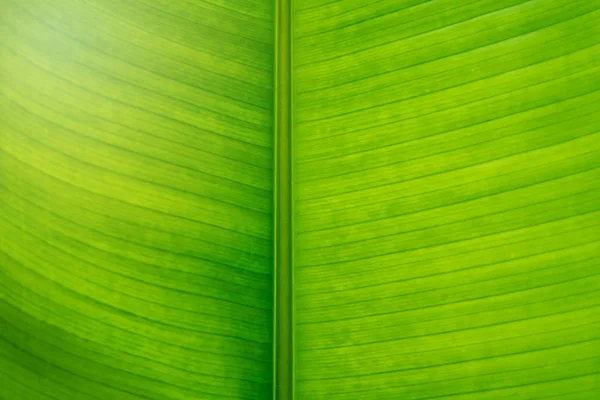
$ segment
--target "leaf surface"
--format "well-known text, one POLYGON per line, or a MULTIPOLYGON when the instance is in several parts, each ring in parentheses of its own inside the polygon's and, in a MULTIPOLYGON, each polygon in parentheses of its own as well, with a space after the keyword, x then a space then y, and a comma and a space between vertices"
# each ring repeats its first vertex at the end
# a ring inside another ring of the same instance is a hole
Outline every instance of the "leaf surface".
POLYGON ((1 258, 0 399, 265 399, 272 393, 272 115, 273 5, 266 1, 149 1, 1 0, 0 5, 0 212, 1 258))
POLYGON ((286 358, 273 353, 277 318, 293 318, 294 398, 301 400, 552 399, 596 399, 600 393, 600 19, 599 0, 291 0, 291 27, 278 20, 275 0, 0 0, 0 398, 8 400, 67 399, 271 399, 276 391, 274 379, 286 358), (292 240, 294 303, 282 304, 294 314, 276 313, 273 288, 280 284, 273 255, 284 234, 292 240), (293 230, 279 233, 282 201, 289 201, 276 190, 285 186, 293 192, 293 230), (280 157, 277 135, 290 115, 293 158, 280 157), (291 79, 280 79, 281 47, 291 34, 291 79), (294 176, 287 180, 280 163, 290 163, 294 176), (291 115, 276 94, 291 102, 291 115))
POLYGON ((592 399, 598 395, 600 366, 600 280, 598 273, 600 250, 600 94, 600 2, 552 0, 434 1, 296 0, 295 7, 294 51, 296 211, 296 391, 298 399, 551 399, 592 399))

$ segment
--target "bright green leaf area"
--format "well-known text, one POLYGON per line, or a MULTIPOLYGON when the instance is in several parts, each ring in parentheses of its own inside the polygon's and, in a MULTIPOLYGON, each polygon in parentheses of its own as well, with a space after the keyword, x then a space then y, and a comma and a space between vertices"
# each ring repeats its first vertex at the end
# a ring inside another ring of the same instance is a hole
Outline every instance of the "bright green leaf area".
POLYGON ((1 316, 0 341, 0 398, 9 400, 62 399, 266 399, 272 392, 272 116, 273 6, 264 1, 208 2, 184 1, 156 1, 0 0, 0 141, 1 316))
MULTIPOLYGON (((543 400, 600 399, 600 0, 292 0, 293 131, 295 399, 300 400, 543 400)), ((271 399, 273 395, 274 181, 275 0, 0 0, 0 400, 271 399)))

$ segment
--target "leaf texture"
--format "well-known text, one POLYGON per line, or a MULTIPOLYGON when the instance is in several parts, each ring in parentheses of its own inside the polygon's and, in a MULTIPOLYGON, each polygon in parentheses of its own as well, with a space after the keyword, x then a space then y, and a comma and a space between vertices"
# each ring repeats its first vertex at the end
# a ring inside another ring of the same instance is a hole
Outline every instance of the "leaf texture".
POLYGON ((0 398, 14 400, 59 399, 266 399, 272 392, 272 123, 273 3, 266 1, 152 1, 0 0, 0 211, 1 259, 0 398))
POLYGON ((600 279, 598 272, 600 249, 600 2, 553 0, 434 0, 430 1, 296 0, 295 7, 294 51, 296 211, 296 391, 298 399, 476 399, 593 399, 600 393, 600 279))
POLYGON ((396 400, 597 399, 600 393, 600 0, 291 0, 291 28, 278 20, 276 0, 0 0, 0 400, 174 399, 273 399, 275 371, 286 358, 274 356, 274 314, 293 320, 295 400, 396 400), (292 116, 291 178, 286 184, 293 194, 293 231, 275 233, 277 210, 276 171, 278 122, 292 116), (293 315, 276 314, 274 301, 276 234, 293 240, 293 315), (291 81, 277 78, 281 42, 275 39, 291 34, 291 81), (275 93, 290 95, 291 115, 275 101, 275 93))

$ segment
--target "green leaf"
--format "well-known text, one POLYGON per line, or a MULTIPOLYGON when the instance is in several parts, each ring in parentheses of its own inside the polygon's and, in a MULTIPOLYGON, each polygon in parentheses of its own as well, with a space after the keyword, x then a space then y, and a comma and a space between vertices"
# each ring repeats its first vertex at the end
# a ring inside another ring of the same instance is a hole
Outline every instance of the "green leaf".
POLYGON ((600 391, 600 0, 0 0, 0 400, 168 399, 397 400, 596 399, 600 391))
POLYGON ((294 58, 296 182, 296 391, 298 399, 405 399, 595 399, 600 393, 600 279, 598 275, 600 258, 600 1, 533 0, 342 1, 295 0, 294 58))
POLYGON ((0 397, 12 400, 57 399, 265 399, 272 393, 272 158, 272 114, 273 6, 267 1, 175 1, 0 0, 0 139, 0 212, 1 258, 0 397))

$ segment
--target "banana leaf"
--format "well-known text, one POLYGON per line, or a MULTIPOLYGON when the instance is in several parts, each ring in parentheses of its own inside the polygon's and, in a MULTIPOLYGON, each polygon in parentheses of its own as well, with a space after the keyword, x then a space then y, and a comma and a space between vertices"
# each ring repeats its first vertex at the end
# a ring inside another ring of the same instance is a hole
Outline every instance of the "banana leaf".
POLYGON ((600 0, 0 0, 0 400, 174 399, 387 400, 599 399, 600 393, 600 0), (280 326, 291 336, 282 339, 280 326), (293 373, 287 382, 277 377, 293 373))

